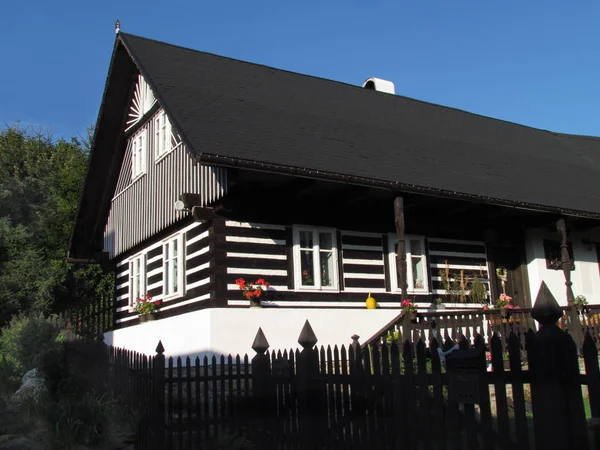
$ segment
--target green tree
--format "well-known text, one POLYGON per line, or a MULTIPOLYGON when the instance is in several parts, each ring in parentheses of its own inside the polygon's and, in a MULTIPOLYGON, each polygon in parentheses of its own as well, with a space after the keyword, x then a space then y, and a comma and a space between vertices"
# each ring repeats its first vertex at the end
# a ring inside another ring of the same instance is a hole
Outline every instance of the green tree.
POLYGON ((87 168, 90 144, 74 138, 69 142, 62 139, 53 141, 52 135, 39 130, 25 129, 14 126, 0 131, 0 326, 6 323, 12 315, 22 312, 34 311, 45 312, 60 310, 74 303, 82 304, 93 300, 98 294, 105 295, 110 286, 106 279, 112 278, 95 266, 83 266, 67 264, 65 260, 69 240, 87 168))

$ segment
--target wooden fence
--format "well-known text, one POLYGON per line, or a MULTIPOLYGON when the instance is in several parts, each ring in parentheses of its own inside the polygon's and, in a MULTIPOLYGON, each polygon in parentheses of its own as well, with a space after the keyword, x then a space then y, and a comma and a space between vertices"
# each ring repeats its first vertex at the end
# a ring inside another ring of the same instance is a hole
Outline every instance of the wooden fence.
MULTIPOLYGON (((479 333, 426 340, 381 342, 364 348, 356 340, 349 346, 318 348, 316 337, 307 321, 298 340, 303 350, 271 351, 266 338, 260 328, 253 344, 255 357, 167 358, 160 342, 155 356, 147 357, 94 343, 96 351, 107 355, 107 381, 112 392, 142 411, 136 442, 136 449, 266 448, 271 449, 501 449, 588 449, 600 445, 599 429, 589 427, 600 420, 600 370, 598 364, 597 337, 586 327, 582 358, 578 358, 577 348, 570 336, 557 325, 564 313, 547 289, 542 289, 530 316, 538 322, 537 331, 512 329, 505 338, 494 332, 488 340, 479 333), (580 373, 580 360, 586 364, 580 373)), ((84 369, 98 371, 102 366, 96 363, 84 369)))

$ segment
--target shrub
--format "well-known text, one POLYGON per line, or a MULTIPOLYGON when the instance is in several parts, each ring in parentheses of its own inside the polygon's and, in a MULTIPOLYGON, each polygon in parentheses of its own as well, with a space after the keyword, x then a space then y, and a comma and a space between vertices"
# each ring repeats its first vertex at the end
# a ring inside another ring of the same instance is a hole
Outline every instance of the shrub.
POLYGON ((54 364, 57 358, 61 357, 63 346, 60 341, 60 335, 56 320, 48 320, 41 315, 33 314, 14 316, 8 326, 2 329, 0 336, 0 353, 1 357, 0 366, 0 393, 5 396, 15 391, 20 385, 22 377, 27 371, 37 367, 41 368, 43 362, 52 359, 54 364))

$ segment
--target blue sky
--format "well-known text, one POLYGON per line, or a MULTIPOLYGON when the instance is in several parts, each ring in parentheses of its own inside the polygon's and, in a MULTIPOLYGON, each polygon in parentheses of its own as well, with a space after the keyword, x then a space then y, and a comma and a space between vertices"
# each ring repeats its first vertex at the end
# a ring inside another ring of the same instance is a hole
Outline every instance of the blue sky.
POLYGON ((600 135, 600 66, 598 45, 600 41, 600 2, 596 0, 571 2, 547 0, 503 1, 396 0, 391 2, 321 1, 226 1, 134 0, 73 1, 73 0, 3 2, 0 23, 0 126, 22 123, 51 128, 57 137, 81 136, 96 120, 114 41, 114 21, 119 17, 123 31, 222 55, 358 85, 371 75, 393 81, 398 94, 544 129, 568 133, 600 135))

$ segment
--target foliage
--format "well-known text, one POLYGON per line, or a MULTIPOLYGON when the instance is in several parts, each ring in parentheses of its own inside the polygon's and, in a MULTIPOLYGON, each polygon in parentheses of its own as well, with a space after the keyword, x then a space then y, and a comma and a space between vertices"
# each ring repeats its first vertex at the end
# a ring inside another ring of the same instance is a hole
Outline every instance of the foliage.
POLYGON ((258 300, 263 296, 267 290, 269 286, 268 282, 261 278, 257 280, 253 283, 246 282, 243 278, 240 278, 235 281, 241 291, 242 289, 242 294, 246 299, 251 300, 254 298, 258 300))
POLYGON ((41 315, 34 314, 14 316, 8 326, 3 329, 0 335, 0 353, 3 357, 0 363, 0 389, 4 395, 14 392, 19 386, 23 375, 28 371, 34 368, 42 368, 47 360, 52 360, 46 365, 51 368, 56 362, 61 363, 62 349, 61 339, 56 320, 49 321, 41 315))
POLYGON ((579 305, 583 306, 588 305, 588 302, 585 296, 581 295, 576 296, 573 303, 575 305, 579 305))
POLYGON ((48 312, 63 310, 76 300, 79 305, 85 304, 95 297, 98 291, 107 288, 107 280, 113 278, 95 266, 68 265, 65 261, 69 239, 87 167, 89 153, 84 142, 74 139, 69 142, 62 140, 54 140, 50 133, 14 126, 0 131, 0 326, 5 326, 13 315, 28 311, 48 312))
POLYGON ((470 287, 470 294, 471 300, 475 303, 483 304, 487 303, 487 299, 488 293, 486 288, 484 284, 479 277, 475 276, 472 281, 470 287))
POLYGON ((509 296, 503 293, 504 294, 501 294, 496 302, 495 307, 500 308, 509 308, 509 309, 513 308, 513 305, 509 303, 512 301, 512 297, 509 296))
POLYGON ((152 297, 148 294, 143 294, 141 297, 137 298, 134 307, 134 311, 140 315, 147 314, 157 311, 159 306, 160 306, 162 301, 158 300, 153 301, 152 297))
POLYGON ((407 299, 406 299, 401 302, 401 306, 404 312, 408 314, 413 313, 417 311, 417 308, 411 300, 407 299))

